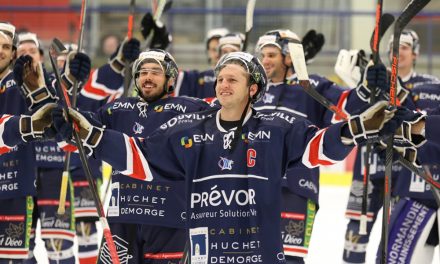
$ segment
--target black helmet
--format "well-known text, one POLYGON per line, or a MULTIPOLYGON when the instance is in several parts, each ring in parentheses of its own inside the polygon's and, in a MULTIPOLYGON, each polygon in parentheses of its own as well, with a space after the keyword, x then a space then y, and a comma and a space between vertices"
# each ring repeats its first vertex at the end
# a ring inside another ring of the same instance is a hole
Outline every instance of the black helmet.
POLYGON ((267 82, 267 77, 264 69, 261 63, 258 58, 248 53, 244 52, 232 52, 222 56, 216 66, 214 71, 216 78, 222 68, 223 69, 225 65, 229 64, 233 61, 239 61, 246 67, 245 70, 250 74, 251 78, 251 84, 257 84, 258 88, 257 93, 251 98, 253 103, 257 102, 263 95, 266 88, 267 82))

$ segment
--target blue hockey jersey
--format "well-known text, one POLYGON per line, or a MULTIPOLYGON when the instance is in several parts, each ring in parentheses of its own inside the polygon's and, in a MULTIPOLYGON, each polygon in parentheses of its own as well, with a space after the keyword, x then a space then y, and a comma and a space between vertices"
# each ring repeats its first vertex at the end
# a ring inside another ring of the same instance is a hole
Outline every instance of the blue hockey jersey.
MULTIPOLYGON (((91 72, 89 79, 77 95, 77 107, 82 110, 95 112, 98 108, 111 101, 122 94, 123 84, 123 75, 116 73, 107 63, 101 67, 91 72)), ((36 160, 38 168, 57 168, 62 169, 64 166, 65 152, 57 143, 52 140, 41 141, 35 142, 36 160)), ((77 174, 84 175, 79 157, 77 153, 72 153, 70 166, 71 164, 72 173, 77 174)), ((91 166, 94 177, 99 178, 100 173, 99 170, 100 163, 91 161, 91 166)))
MULTIPOLYGON (((424 203, 432 207, 437 208, 431 190, 431 188, 420 176, 416 175, 405 168, 402 168, 397 179, 395 181, 395 185, 394 194, 400 196, 414 198, 420 200, 426 200, 424 203)), ((434 83, 425 83, 422 85, 415 85, 413 89, 411 90, 412 98, 417 108, 420 110, 437 108, 440 104, 440 82, 434 83)), ((418 149, 418 157, 421 163, 425 165, 429 165, 432 175, 436 181, 440 182, 440 146, 431 142, 429 142, 418 149)))
MULTIPOLYGON (((114 171, 112 177, 112 195, 107 215, 110 222, 147 224, 180 228, 184 227, 184 217, 181 216, 185 213, 184 193, 184 182, 180 181, 165 181, 155 180, 151 182, 147 182, 127 177, 122 175, 118 172, 114 171)), ((158 100, 152 103, 147 103, 137 98, 128 98, 118 99, 112 103, 106 105, 99 110, 96 116, 99 121, 108 128, 122 132, 130 136, 137 137, 147 137, 162 124, 177 115, 205 110, 210 107, 204 101, 187 97, 169 97, 167 98, 158 100)))
POLYGON ((0 182, 0 199, 5 199, 36 194, 36 187, 35 154, 33 143, 19 145, 14 147, 5 145, 3 136, 4 126, 7 121, 11 118, 11 115, 29 114, 26 105, 25 101, 19 88, 13 78, 13 73, 9 72, 0 82, 0 155, 0 182))
POLYGON ((212 69, 200 72, 195 70, 191 71, 180 71, 176 84, 176 88, 174 92, 174 96, 179 96, 183 95, 203 99, 211 99, 216 97, 214 87, 216 78, 212 69))
POLYGON ((204 113, 184 114, 171 119, 146 139, 132 138, 112 130, 105 130, 103 137, 95 151, 95 155, 101 158, 126 175, 148 181, 159 179, 185 182, 187 209, 186 215, 192 263, 219 263, 227 261, 231 263, 285 263, 279 230, 280 222, 280 201, 281 179, 287 167, 295 165, 313 167, 323 164, 331 164, 344 158, 352 148, 344 145, 340 142, 341 122, 321 131, 305 119, 297 119, 285 113, 279 112, 266 115, 257 112, 249 113, 245 119, 243 126, 243 134, 233 151, 229 150, 234 131, 227 131, 220 126, 219 111, 204 113))
MULTIPOLYGON (((293 115, 307 119, 319 127, 324 127, 328 126, 333 122, 341 121, 329 110, 323 106, 304 91, 304 90, 298 83, 296 75, 290 77, 288 83, 269 84, 261 101, 257 102, 253 107, 258 111, 262 112, 283 111, 293 115)), ((318 75, 310 75, 310 82, 314 85, 317 92, 327 98, 345 112, 357 112, 365 102, 361 101, 354 90, 347 90, 336 85, 327 79, 318 75)), ((318 204, 319 178, 319 168, 311 170, 305 171, 298 175, 297 170, 289 169, 285 173, 288 175, 286 184, 292 192, 307 198, 311 199, 318 204), (300 183, 305 181, 313 183, 313 185, 306 185, 300 183), (317 186, 317 188, 311 188, 308 186, 317 186)))

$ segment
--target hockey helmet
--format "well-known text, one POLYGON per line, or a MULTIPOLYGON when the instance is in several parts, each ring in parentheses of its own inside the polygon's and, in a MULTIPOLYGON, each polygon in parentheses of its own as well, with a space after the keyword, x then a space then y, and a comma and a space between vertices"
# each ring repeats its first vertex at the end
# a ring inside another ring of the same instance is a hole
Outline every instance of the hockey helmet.
MULTIPOLYGON (((400 45, 406 45, 411 47, 414 54, 418 55, 420 49, 419 38, 417 34, 414 30, 406 29, 404 29, 401 34, 400 39, 400 45)), ((388 43, 388 53, 391 52, 393 43, 394 37, 392 34, 388 43)))
POLYGON ((210 41, 213 39, 219 39, 229 33, 229 30, 226 28, 216 28, 209 30, 207 33, 205 42, 206 44, 206 50, 208 50, 210 41))
POLYGON ((267 77, 264 69, 261 63, 258 58, 248 53, 244 52, 232 52, 222 56, 216 66, 214 71, 216 78, 219 73, 225 66, 225 65, 230 64, 235 61, 236 62, 238 61, 243 67, 248 74, 249 72, 251 84, 257 84, 258 88, 257 92, 251 99, 253 104, 254 103, 261 99, 263 95, 266 88, 267 82, 267 77))
POLYGON ((15 26, 11 24, 8 22, 0 22, 0 31, 8 36, 12 39, 12 44, 14 49, 16 49, 17 48, 18 40, 15 26))
POLYGON ((272 30, 267 32, 262 36, 258 39, 255 50, 257 54, 261 53, 262 48, 268 45, 271 45, 276 47, 281 50, 281 51, 283 55, 287 55, 289 53, 288 44, 291 40, 301 41, 297 34, 287 29, 275 29, 277 30, 272 30))
POLYGON ((245 35, 239 32, 235 32, 237 33, 231 33, 227 34, 219 39, 219 43, 218 48, 220 54, 222 48, 230 47, 238 51, 241 51, 243 48, 245 37, 245 35))
MULTIPOLYGON (((158 49, 150 49, 150 50, 140 53, 139 57, 134 62, 132 68, 132 75, 135 82, 136 89, 140 89, 137 80, 142 69, 141 68, 143 64, 148 62, 152 62, 156 63, 160 65, 165 75, 167 81, 172 78, 172 79, 176 80, 178 75, 178 67, 174 59, 171 54, 166 51, 158 49)), ((173 84, 170 88, 165 83, 165 89, 166 93, 170 93, 175 89, 173 84)))

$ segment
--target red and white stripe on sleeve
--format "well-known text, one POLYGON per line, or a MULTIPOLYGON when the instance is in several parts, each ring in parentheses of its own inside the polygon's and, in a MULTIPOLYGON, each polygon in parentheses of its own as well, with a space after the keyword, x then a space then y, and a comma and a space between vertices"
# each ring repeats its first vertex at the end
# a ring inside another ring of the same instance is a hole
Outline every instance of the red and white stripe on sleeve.
POLYGON ((134 138, 128 136, 124 134, 124 138, 126 149, 126 154, 127 158, 126 163, 126 170, 120 172, 123 174, 131 177, 137 179, 145 181, 152 181, 153 179, 152 173, 149 167, 148 163, 143 154, 140 148, 134 139, 134 138))
POLYGON ((4 143, 3 139, 3 135, 6 122, 13 116, 11 115, 4 115, 0 117, 0 154, 6 153, 10 151, 14 146, 9 146, 4 143))
POLYGON ((68 152, 78 152, 78 150, 77 146, 70 144, 65 141, 59 141, 61 142, 57 142, 58 147, 62 149, 63 151, 68 152))
POLYGON ((97 70, 93 70, 91 76, 86 83, 80 93, 86 97, 96 100, 103 100, 108 97, 112 98, 112 100, 113 100, 121 96, 123 91, 123 86, 122 86, 116 90, 109 88, 105 85, 97 82, 98 75, 99 71, 99 69, 97 70))
MULTIPOLYGON (((340 96, 337 104, 336 107, 343 112, 348 116, 349 116, 349 114, 345 109, 345 105, 346 107, 348 97, 350 93, 350 91, 344 91, 340 96)), ((331 122, 332 124, 344 121, 343 119, 339 117, 335 114, 333 114, 331 122)))
POLYGON ((302 160, 303 164, 311 169, 320 165, 332 165, 340 161, 337 160, 333 160, 328 157, 324 154, 324 148, 323 144, 324 140, 324 136, 327 129, 322 129, 317 131, 315 135, 308 143, 305 150, 302 160))

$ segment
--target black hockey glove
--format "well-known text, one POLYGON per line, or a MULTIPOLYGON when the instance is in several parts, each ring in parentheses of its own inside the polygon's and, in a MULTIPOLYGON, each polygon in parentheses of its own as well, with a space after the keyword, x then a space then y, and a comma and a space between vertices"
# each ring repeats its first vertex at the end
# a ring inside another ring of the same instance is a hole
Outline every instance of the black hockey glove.
POLYGON ((83 84, 87 81, 91 70, 91 62, 89 56, 84 53, 78 53, 75 51, 71 51, 67 56, 63 71, 61 75, 63 83, 66 89, 71 96, 74 82, 76 81, 83 84))
POLYGON ((149 12, 145 14, 141 21, 141 33, 144 39, 147 39, 151 31, 155 26, 155 22, 154 22, 152 14, 149 12))
POLYGON ((47 85, 46 76, 42 66, 41 62, 33 63, 32 57, 28 55, 24 55, 19 57, 15 62, 13 72, 15 81, 20 88, 20 90, 25 98, 26 104, 31 111, 46 103, 55 102, 57 98, 55 89, 51 85, 47 85))
POLYGON ((402 147, 413 147, 417 148, 421 146, 426 143, 426 139, 422 132, 415 132, 415 129, 413 129, 413 126, 420 121, 425 119, 426 115, 420 112, 413 111, 403 107, 399 107, 399 109, 396 113, 392 120, 397 119, 400 124, 399 128, 396 132, 394 138, 395 145, 402 147))
POLYGON ((159 22, 162 25, 158 26, 155 25, 154 29, 154 33, 150 46, 151 49, 160 49, 165 50, 169 45, 172 41, 172 37, 167 30, 165 25, 164 25, 159 22))
POLYGON ((317 34, 315 30, 309 30, 303 38, 302 43, 303 46, 306 63, 309 64, 312 60, 322 48, 325 42, 325 38, 324 38, 323 34, 319 33, 317 34))
POLYGON ((123 75, 124 73, 125 64, 126 60, 130 63, 137 59, 140 53, 140 41, 135 38, 130 38, 132 39, 125 38, 121 44, 118 47, 114 54, 110 57, 110 61, 109 62, 111 67, 115 72, 123 75))

